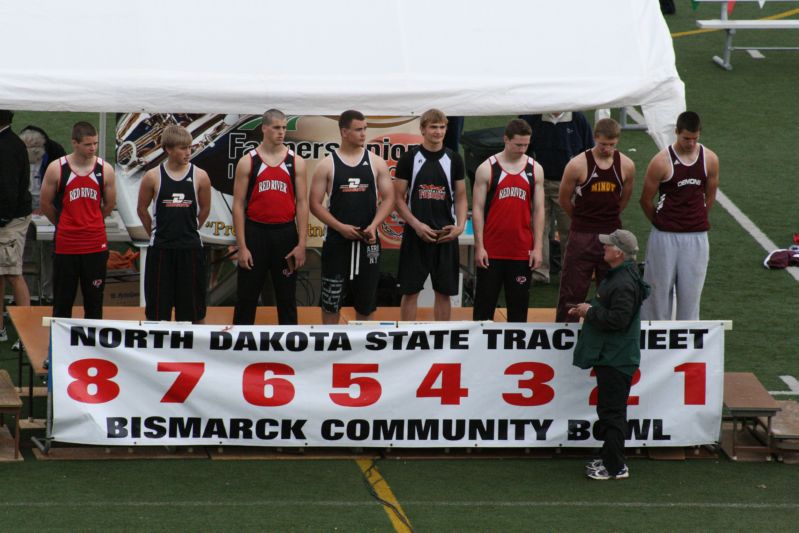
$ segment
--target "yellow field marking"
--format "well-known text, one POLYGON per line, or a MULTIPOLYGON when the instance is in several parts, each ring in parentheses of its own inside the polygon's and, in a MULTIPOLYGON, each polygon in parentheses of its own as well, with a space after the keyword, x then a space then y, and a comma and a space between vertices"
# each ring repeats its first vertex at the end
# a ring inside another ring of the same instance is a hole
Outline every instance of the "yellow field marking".
POLYGON ((356 461, 364 476, 380 499, 390 504, 394 507, 384 506, 384 509, 397 533, 411 533, 410 521, 391 490, 388 484, 377 469, 372 459, 358 459, 356 461))
MULTIPOLYGON (((712 32, 724 31, 726 30, 712 29, 697 29, 688 31, 672 33, 672 38, 675 38, 700 34, 712 32)), ((799 8, 795 8, 784 12, 762 18, 757 20, 777 20, 799 14, 799 8)))

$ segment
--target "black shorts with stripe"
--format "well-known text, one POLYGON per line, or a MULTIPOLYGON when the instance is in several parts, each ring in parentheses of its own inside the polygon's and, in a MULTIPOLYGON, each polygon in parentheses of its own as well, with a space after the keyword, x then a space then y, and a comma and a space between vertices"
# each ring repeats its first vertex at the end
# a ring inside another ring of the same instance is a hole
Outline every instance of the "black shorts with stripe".
POLYGON ((206 270, 204 249, 200 248, 183 250, 149 247, 145 267, 145 314, 148 320, 172 320, 172 311, 174 307, 176 321, 196 322, 206 317, 206 270))

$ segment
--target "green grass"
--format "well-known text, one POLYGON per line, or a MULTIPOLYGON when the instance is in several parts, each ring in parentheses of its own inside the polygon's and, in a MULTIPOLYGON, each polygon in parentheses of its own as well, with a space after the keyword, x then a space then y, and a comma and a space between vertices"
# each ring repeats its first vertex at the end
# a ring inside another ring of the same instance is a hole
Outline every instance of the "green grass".
MULTIPOLYGON (((574 459, 553 460, 382 461, 377 464, 417 531, 609 531, 795 531, 799 519, 797 466, 772 463, 734 463, 725 459, 670 462, 631 460, 631 480, 596 484, 582 478, 582 462, 574 459)), ((159 461, 47 462, 34 460, 28 449, 24 463, 2 465, 6 490, 0 512, 8 530, 300 530, 387 531, 392 528, 380 505, 372 502, 353 461, 159 461)), ((799 195, 799 107, 795 101, 799 84, 799 53, 766 51, 767 60, 755 60, 742 51, 732 53, 733 72, 722 71, 710 58, 721 52, 724 35, 719 32, 675 38, 678 71, 686 84, 688 108, 699 112, 704 122, 702 141, 720 155, 722 189, 779 247, 790 244, 792 232, 799 232, 796 202, 799 195)), ((755 372, 768 389, 785 389, 779 375, 799 376, 796 354, 799 284, 784 271, 768 271, 761 266, 766 252, 718 205, 711 211, 711 257, 701 311, 703 319, 732 319, 735 327, 726 336, 726 370, 755 372)), ((635 161, 638 171, 634 196, 622 219, 644 245, 650 228, 637 204, 646 165, 657 149, 646 133, 625 131, 619 147, 635 161)), ((68 148, 71 123, 82 118, 97 121, 94 114, 18 113, 14 120, 17 130, 30 122, 40 126, 68 148)), ((694 12, 682 1, 676 15, 667 19, 672 31, 694 30, 696 18, 717 18, 719 7, 704 5, 694 12)), ((734 44, 799 45, 797 33, 739 31, 734 44)), ((738 3, 733 18, 758 18, 792 8, 790 3, 768 2, 762 12, 755 3, 738 3)), ((533 286, 532 305, 551 308, 556 303, 556 278, 551 286, 533 286)), ((467 130, 503 125, 509 117, 468 117, 467 130)), ((16 356, 6 343, 0 345, 0 364, 16 379, 16 356)))

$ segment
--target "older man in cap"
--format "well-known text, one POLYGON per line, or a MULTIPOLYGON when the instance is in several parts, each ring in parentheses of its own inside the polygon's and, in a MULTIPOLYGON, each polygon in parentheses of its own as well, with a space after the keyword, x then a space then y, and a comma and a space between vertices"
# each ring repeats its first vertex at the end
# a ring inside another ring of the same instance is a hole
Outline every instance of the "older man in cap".
POLYGON ((586 475, 592 479, 603 480, 629 478, 629 471, 625 463, 624 442, 627 431, 627 404, 632 378, 640 363, 640 310, 642 302, 649 294, 650 288, 641 278, 635 259, 638 250, 637 239, 630 231, 617 230, 612 233, 599 235, 599 240, 604 246, 604 261, 610 265, 610 269, 597 290, 596 297, 589 303, 580 303, 569 310, 570 315, 584 319, 582 333, 575 348, 573 364, 582 369, 594 368, 598 390, 597 413, 599 418, 594 431, 596 438, 603 441, 601 458, 590 462, 586 467, 586 475))

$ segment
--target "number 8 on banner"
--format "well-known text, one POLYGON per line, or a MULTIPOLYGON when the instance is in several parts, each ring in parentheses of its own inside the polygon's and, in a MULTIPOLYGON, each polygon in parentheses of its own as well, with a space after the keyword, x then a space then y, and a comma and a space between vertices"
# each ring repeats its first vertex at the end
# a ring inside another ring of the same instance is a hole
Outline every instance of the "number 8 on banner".
POLYGON ((67 394, 74 400, 85 403, 96 404, 108 402, 116 398, 120 392, 120 386, 110 379, 118 375, 118 367, 113 363, 107 360, 90 358, 76 361, 69 365, 68 374, 76 379, 67 386, 67 394))

